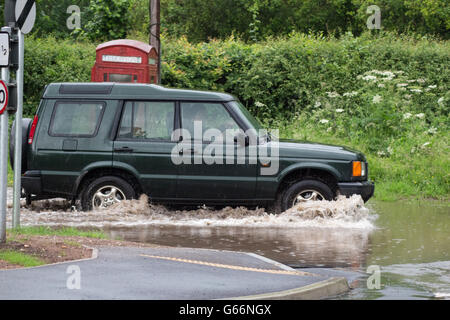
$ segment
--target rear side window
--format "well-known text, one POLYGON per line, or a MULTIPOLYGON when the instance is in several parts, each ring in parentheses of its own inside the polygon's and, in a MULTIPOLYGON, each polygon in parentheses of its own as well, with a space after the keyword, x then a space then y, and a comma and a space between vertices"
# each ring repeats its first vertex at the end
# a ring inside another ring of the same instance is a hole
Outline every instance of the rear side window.
POLYGON ((49 133, 53 136, 91 137, 96 135, 100 124, 101 119, 105 109, 105 103, 101 102, 57 102, 54 109, 49 133))
POLYGON ((118 137, 120 139, 149 140, 166 141, 170 141, 174 130, 175 102, 152 102, 140 101, 130 102, 132 101, 126 103, 123 113, 120 127, 118 137))

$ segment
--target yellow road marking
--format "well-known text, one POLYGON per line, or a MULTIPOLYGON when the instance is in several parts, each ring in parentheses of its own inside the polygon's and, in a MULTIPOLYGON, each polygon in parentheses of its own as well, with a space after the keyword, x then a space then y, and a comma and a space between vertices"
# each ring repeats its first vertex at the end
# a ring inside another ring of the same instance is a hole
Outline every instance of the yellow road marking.
POLYGON ((279 270, 262 269, 258 268, 247 267, 215 263, 193 260, 179 258, 158 256, 141 254, 141 256, 148 258, 160 259, 165 260, 194 264, 208 266, 235 270, 257 272, 275 274, 289 275, 304 276, 317 276, 314 274, 299 271, 279 270))

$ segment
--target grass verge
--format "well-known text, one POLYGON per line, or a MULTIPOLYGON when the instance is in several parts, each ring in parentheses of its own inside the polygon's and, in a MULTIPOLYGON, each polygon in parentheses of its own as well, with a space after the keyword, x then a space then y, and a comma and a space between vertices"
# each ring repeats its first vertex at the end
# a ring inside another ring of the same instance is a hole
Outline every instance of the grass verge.
POLYGON ((89 230, 85 231, 74 228, 67 227, 61 228, 54 228, 46 227, 40 226, 42 227, 25 227, 18 229, 12 229, 7 231, 11 236, 18 235, 22 235, 37 236, 35 235, 44 236, 67 236, 65 237, 75 236, 98 239, 105 239, 108 237, 101 231, 93 230, 89 230))
POLYGON ((0 251, 0 260, 7 262, 14 265, 18 265, 24 267, 33 267, 42 265, 47 264, 42 260, 40 259, 24 253, 11 250, 7 250, 3 251, 0 251))

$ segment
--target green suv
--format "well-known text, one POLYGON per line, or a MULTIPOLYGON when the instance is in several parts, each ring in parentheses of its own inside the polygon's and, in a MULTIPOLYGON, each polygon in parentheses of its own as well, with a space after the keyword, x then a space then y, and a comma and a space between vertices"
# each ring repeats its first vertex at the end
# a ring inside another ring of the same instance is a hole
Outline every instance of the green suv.
POLYGON ((302 201, 331 200, 340 195, 350 196, 358 193, 366 202, 374 193, 374 184, 368 181, 368 166, 364 154, 341 147, 286 140, 278 141, 275 135, 264 131, 256 120, 235 97, 223 93, 169 89, 154 85, 99 83, 55 83, 47 86, 34 119, 24 119, 22 123, 23 136, 22 185, 27 201, 55 198, 64 198, 79 202, 83 210, 104 209, 125 199, 134 199, 145 193, 154 203, 189 205, 238 205, 271 207, 274 212, 282 212, 302 201), (218 138, 219 133, 224 133, 224 139, 218 138))

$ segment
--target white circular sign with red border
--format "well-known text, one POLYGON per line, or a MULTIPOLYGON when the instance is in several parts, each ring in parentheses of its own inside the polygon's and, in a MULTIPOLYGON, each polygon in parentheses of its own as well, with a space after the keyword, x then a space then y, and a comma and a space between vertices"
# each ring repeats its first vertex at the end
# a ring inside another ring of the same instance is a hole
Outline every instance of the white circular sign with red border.
POLYGON ((0 80, 0 115, 3 114, 8 104, 8 90, 7 86, 3 80, 0 80))

